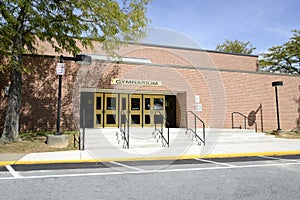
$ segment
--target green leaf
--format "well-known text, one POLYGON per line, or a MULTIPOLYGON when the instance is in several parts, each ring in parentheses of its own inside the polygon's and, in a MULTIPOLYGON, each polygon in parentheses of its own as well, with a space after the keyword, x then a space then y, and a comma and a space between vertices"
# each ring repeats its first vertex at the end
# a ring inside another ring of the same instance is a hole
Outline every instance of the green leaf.
POLYGON ((253 52, 256 48, 252 46, 250 42, 243 42, 236 40, 233 41, 229 40, 225 40, 225 42, 217 45, 216 50, 218 51, 231 53, 248 54, 252 54, 253 52))
POLYGON ((268 53, 266 53, 261 55, 261 59, 259 61, 259 66, 262 71, 274 72, 278 73, 299 74, 300 74, 300 31, 298 30, 293 30, 293 35, 288 42, 285 43, 281 46, 274 46, 270 48, 269 47, 268 53))

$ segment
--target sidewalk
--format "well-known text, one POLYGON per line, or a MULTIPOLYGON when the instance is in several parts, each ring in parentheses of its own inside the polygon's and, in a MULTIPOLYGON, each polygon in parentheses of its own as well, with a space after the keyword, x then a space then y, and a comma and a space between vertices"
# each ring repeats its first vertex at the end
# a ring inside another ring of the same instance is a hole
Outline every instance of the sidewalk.
POLYGON ((260 142, 242 142, 238 144, 222 143, 217 142, 214 144, 208 144, 204 146, 193 145, 187 146, 179 146, 143 148, 136 148, 124 149, 120 148, 92 149, 87 149, 83 151, 77 150, 73 151, 47 152, 43 153, 33 153, 25 155, 15 154, 0 154, 0 166, 16 164, 32 164, 55 163, 93 162, 125 161, 138 160, 149 160, 180 159, 207 158, 243 157, 246 156, 276 156, 283 155, 300 154, 300 139, 287 139, 278 138, 268 141, 267 140, 260 142))

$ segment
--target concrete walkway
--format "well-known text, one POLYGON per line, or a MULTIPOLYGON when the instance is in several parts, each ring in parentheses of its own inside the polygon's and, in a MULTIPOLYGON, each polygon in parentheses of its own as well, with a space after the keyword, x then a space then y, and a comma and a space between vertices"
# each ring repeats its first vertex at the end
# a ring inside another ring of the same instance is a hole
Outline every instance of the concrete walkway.
POLYGON ((87 141, 85 150, 81 151, 77 150, 73 151, 47 152, 43 153, 33 153, 25 155, 13 154, 0 154, 0 165, 23 164, 58 163, 85 162, 101 162, 114 161, 147 160, 178 159, 205 158, 233 157, 248 156, 270 156, 296 154, 300 154, 300 139, 288 139, 276 138, 272 136, 266 136, 262 133, 256 133, 249 131, 218 129, 206 129, 206 145, 198 145, 199 141, 196 141, 188 134, 179 129, 173 129, 170 133, 170 147, 161 147, 160 141, 156 144, 151 141, 153 135, 144 129, 142 129, 145 135, 139 135, 137 132, 132 134, 131 142, 137 142, 131 145, 132 147, 128 149, 123 149, 119 141, 115 139, 117 130, 115 129, 91 129, 86 132, 86 137, 87 141), (148 143, 143 145, 141 141, 146 141, 147 139, 148 143), (101 143, 97 142, 100 137, 101 143), (140 138, 144 139, 139 142, 140 138))

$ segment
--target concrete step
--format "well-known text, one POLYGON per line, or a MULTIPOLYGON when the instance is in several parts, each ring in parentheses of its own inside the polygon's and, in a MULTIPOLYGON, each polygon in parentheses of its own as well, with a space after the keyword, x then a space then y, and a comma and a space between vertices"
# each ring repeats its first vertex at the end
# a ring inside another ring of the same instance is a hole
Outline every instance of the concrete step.
MULTIPOLYGON (((236 143, 238 144, 270 142, 275 142, 279 140, 273 136, 268 136, 263 133, 256 133, 252 130, 230 129, 211 129, 209 128, 205 130, 206 134, 206 144, 232 144, 236 143)), ((123 148, 124 140, 122 140, 122 135, 118 129, 88 129, 86 132, 86 146, 88 149, 117 148, 123 148)), ((130 128, 130 133, 129 142, 130 148, 151 147, 162 147, 162 144, 164 144, 159 136, 158 132, 154 132, 154 128, 130 128)), ((185 146, 198 145, 202 143, 193 137, 193 134, 190 132, 186 132, 186 129, 180 128, 170 128, 169 131, 170 142, 170 146, 185 146)), ((202 139, 202 129, 196 130, 202 139)), ((167 130, 165 127, 164 131, 164 135, 167 139, 167 130)))

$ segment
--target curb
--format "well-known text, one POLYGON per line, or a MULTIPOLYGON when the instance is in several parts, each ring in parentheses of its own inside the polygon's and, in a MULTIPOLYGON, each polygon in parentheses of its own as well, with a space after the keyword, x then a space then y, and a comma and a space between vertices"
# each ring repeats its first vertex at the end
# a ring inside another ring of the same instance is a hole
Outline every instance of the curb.
POLYGON ((204 159, 225 158, 249 157, 262 156, 273 156, 294 155, 300 155, 300 150, 293 150, 291 151, 267 152, 251 152, 246 153, 218 154, 211 154, 202 156, 196 155, 171 156, 151 157, 122 158, 118 158, 96 159, 80 159, 58 160, 44 160, 22 161, 0 161, 0 166, 13 165, 27 165, 44 164, 48 164, 79 163, 87 163, 106 162, 110 162, 114 161, 115 162, 136 161, 141 161, 162 160, 176 160, 193 159, 200 158, 204 159))

